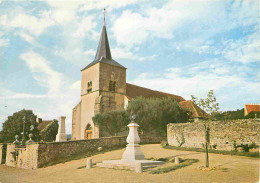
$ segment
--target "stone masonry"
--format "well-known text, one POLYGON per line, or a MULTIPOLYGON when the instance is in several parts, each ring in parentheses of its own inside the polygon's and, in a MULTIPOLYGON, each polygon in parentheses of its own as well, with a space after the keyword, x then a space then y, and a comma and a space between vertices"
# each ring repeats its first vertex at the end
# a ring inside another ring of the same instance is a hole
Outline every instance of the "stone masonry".
MULTIPOLYGON (((39 168, 60 160, 63 160, 67 158, 73 157, 84 154, 86 157, 94 153, 98 152, 98 148, 101 147, 105 150, 110 148, 123 147, 126 145, 126 136, 121 136, 119 137, 111 137, 95 139, 80 140, 72 141, 59 142, 43 143, 39 143, 27 144, 25 148, 15 148, 15 144, 7 144, 6 162, 5 165, 9 166, 27 169, 34 169, 39 168)), ((167 138, 163 137, 153 137, 141 136, 141 144, 159 143, 167 138)), ((4 145, 0 144, 0 154, 1 154, 3 146, 4 145)))
MULTIPOLYGON (((230 150, 234 149, 234 142, 237 144, 242 144, 240 143, 247 144, 255 143, 260 146, 260 121, 253 119, 238 119, 240 120, 221 121, 217 121, 211 122, 210 129, 210 145, 215 147, 220 150, 230 150)), ((199 120, 199 122, 188 123, 168 124, 167 129, 167 136, 168 144, 174 146, 179 146, 183 142, 185 143, 181 147, 191 147, 202 148, 205 142, 205 138, 203 122, 199 120)))

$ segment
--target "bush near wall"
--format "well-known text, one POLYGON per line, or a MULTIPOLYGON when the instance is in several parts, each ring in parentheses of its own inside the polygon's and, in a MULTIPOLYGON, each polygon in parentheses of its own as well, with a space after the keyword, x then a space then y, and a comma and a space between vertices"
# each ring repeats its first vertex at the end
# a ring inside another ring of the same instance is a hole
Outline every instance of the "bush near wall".
POLYGON ((53 120, 53 122, 47 125, 40 133, 41 141, 47 142, 51 142, 55 141, 57 133, 58 133, 58 122, 57 120, 53 120))

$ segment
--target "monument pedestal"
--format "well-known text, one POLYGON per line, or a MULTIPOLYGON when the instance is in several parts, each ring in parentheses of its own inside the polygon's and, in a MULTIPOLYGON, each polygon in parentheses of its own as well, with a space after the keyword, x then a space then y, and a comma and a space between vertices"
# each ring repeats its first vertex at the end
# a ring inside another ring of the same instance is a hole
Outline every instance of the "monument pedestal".
POLYGON ((65 116, 61 116, 59 120, 59 124, 58 133, 56 136, 56 142, 67 141, 67 136, 65 130, 65 121, 66 117, 65 116))
POLYGON ((137 160, 144 160, 144 155, 139 144, 128 144, 126 150, 125 149, 124 153, 122 157, 122 160, 130 160, 128 161, 132 160, 130 161, 137 160))
POLYGON ((145 160, 144 155, 139 144, 140 140, 137 130, 137 128, 140 126, 132 121, 128 126, 130 130, 127 138, 127 142, 128 144, 124 153, 121 160, 106 160, 101 163, 97 163, 98 168, 99 167, 108 168, 119 169, 123 169, 136 170, 136 167, 141 164, 142 168, 147 168, 163 164, 165 163, 161 161, 157 161, 145 160))
POLYGON ((56 142, 67 141, 67 135, 64 133, 58 133, 56 136, 56 142))

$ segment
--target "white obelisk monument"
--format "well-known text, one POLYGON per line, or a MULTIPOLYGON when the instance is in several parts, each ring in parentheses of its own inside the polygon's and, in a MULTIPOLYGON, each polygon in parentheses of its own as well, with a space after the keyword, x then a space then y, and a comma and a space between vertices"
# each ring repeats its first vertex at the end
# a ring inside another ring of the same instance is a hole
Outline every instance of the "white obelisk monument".
POLYGON ((56 136, 56 142, 67 141, 67 137, 65 127, 65 121, 66 117, 64 116, 60 116, 59 120, 59 124, 58 133, 56 136))

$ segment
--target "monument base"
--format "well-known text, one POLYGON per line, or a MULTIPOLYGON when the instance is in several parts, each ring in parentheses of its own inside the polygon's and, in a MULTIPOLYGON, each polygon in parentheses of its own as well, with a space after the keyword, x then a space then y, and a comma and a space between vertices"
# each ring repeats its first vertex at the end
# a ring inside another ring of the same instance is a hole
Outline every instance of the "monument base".
POLYGON ((56 142, 67 141, 67 135, 64 133, 59 133, 61 134, 57 134, 56 137, 56 142))
POLYGON ((97 163, 97 166, 100 167, 104 168, 119 169, 135 170, 137 165, 140 163, 142 163, 142 165, 143 169, 150 168, 155 166, 164 164, 164 162, 160 161, 142 160, 126 160, 122 159, 120 160, 106 160, 101 163, 97 163))
POLYGON ((122 158, 122 160, 127 160, 131 161, 138 160, 145 160, 144 158, 144 154, 142 153, 141 148, 139 144, 128 144, 125 151, 124 152, 122 158))

